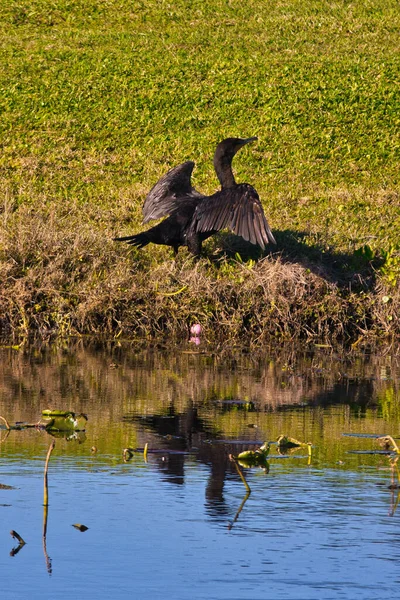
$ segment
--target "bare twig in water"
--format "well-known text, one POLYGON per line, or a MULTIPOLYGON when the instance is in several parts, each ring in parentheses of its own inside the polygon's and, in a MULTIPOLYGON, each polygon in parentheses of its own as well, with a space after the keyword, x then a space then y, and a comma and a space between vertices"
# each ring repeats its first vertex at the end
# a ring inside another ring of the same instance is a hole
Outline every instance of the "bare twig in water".
POLYGON ((43 533, 42 538, 43 544, 43 548, 46 564, 47 571, 51 576, 52 570, 52 565, 51 560, 47 552, 47 544, 46 539, 47 531, 48 509, 48 466, 51 454, 55 446, 55 440, 53 440, 49 447, 47 454, 45 463, 44 476, 44 499, 43 504, 44 508, 43 519, 43 533))
POLYGON ((228 525, 228 529, 231 530, 234 524, 237 520, 246 502, 249 497, 251 492, 249 491, 247 491, 240 505, 232 522, 228 525))
POLYGON ((133 456, 133 452, 131 448, 125 448, 123 451, 123 458, 124 462, 127 462, 131 460, 133 456))
POLYGON ((251 493, 251 489, 248 484, 245 478, 235 457, 231 453, 229 456, 230 461, 234 463, 237 471, 246 489, 246 494, 232 522, 227 528, 232 529, 233 525, 237 520, 245 504, 251 493))
POLYGON ((77 524, 73 524, 72 526, 82 532, 84 532, 88 530, 89 528, 86 526, 82 524, 76 523, 77 524))
POLYGON ((393 517, 394 516, 398 506, 400 498, 400 485, 399 487, 400 479, 399 469, 398 465, 399 455, 390 458, 391 474, 391 484, 389 488, 391 492, 391 505, 390 507, 389 516, 393 517), (395 478, 395 474, 397 477, 397 483, 395 478))
POLYGON ((19 543, 18 546, 17 546, 10 551, 10 556, 15 556, 23 547, 26 543, 23 539, 15 530, 11 530, 10 533, 14 539, 17 539, 19 543))
POLYGON ((249 494, 251 493, 251 489, 248 484, 243 474, 235 457, 231 454, 230 453, 229 458, 235 465, 238 473, 246 489, 249 494))
POLYGON ((398 446, 394 440, 392 436, 388 435, 377 438, 378 443, 387 450, 390 451, 395 452, 399 455, 400 454, 400 450, 398 446))
POLYGON ((48 506, 48 475, 47 477, 48 471, 48 466, 51 454, 55 446, 55 440, 53 440, 48 450, 46 458, 44 473, 44 506, 48 506))
POLYGON ((26 542, 24 540, 15 530, 11 530, 10 533, 12 537, 18 541, 20 545, 25 545, 26 542))
POLYGON ((46 565, 46 568, 49 575, 53 574, 52 573, 52 563, 51 559, 48 554, 47 549, 47 541, 46 537, 47 533, 48 508, 48 504, 47 503, 43 508, 43 533, 42 537, 43 549, 46 565))
POLYGON ((7 429, 3 438, 1 439, 0 440, 0 444, 6 441, 6 440, 10 434, 11 430, 12 429, 7 429))
POLYGON ((10 430, 11 428, 6 418, 0 415, 0 420, 4 422, 5 425, 7 430, 10 430))

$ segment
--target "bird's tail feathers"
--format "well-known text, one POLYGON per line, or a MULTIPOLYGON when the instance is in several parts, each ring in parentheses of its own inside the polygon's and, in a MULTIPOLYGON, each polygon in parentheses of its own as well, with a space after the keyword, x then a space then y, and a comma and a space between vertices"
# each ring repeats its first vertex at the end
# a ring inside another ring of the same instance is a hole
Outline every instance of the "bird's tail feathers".
POLYGON ((121 241, 126 242, 130 245, 137 246, 138 248, 142 248, 151 242, 150 241, 150 240, 148 236, 147 237, 147 232, 137 234, 128 236, 114 238, 114 241, 121 241))

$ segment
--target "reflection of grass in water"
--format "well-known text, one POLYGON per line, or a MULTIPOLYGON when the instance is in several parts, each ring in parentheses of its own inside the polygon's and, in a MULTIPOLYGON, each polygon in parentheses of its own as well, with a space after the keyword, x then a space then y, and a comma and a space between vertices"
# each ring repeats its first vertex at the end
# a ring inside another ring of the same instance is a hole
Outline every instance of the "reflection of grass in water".
POLYGON ((382 390, 377 393, 377 400, 381 409, 383 418, 388 421, 393 420, 400 420, 400 391, 396 387, 394 383, 390 383, 386 388, 382 390))
MULTIPOLYGON (((41 348, 28 353, 3 352, 4 360, 0 361, 0 402, 9 421, 36 421, 42 409, 51 406, 58 408, 66 407, 88 414, 86 444, 75 446, 62 442, 66 455, 81 455, 85 465, 92 445, 98 448, 97 457, 91 457, 92 462, 103 460, 112 465, 121 461, 123 447, 144 447, 146 440, 154 444, 154 439, 147 440, 142 429, 136 424, 124 424, 122 416, 131 414, 164 415, 174 414, 182 423, 195 413, 208 430, 207 436, 216 430, 221 438, 241 438, 255 441, 274 440, 283 432, 290 432, 296 439, 313 441, 316 445, 315 456, 327 461, 342 460, 345 449, 357 449, 355 440, 343 440, 342 432, 387 433, 396 435, 400 418, 393 399, 391 412, 383 412, 376 400, 391 388, 396 399, 396 360, 383 357, 357 357, 354 361, 317 352, 302 359, 289 353, 278 359, 257 359, 256 364, 240 355, 235 362, 228 360, 226 364, 210 357, 150 353, 136 356, 127 345, 102 352, 96 347, 85 350, 80 342, 70 348, 41 348), (218 399, 226 398, 251 399, 254 411, 222 409, 218 399), (337 397, 333 392, 339 383, 337 397)), ((35 456, 43 453, 44 437, 35 431, 18 436, 12 431, 1 451, 10 456, 20 454, 35 456)))

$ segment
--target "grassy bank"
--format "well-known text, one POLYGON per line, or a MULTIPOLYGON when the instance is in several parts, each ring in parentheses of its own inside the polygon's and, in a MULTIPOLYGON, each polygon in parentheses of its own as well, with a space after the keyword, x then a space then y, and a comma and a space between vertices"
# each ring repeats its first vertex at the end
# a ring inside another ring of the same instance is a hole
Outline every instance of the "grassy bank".
POLYGON ((0 6, 0 83, 1 137, 0 320, 3 333, 17 338, 33 332, 42 336, 94 333, 133 338, 184 340, 191 323, 200 321, 209 341, 255 346, 281 340, 342 341, 363 344, 400 335, 399 269, 400 199, 398 182, 400 110, 398 37, 400 25, 400 8, 395 0, 279 2, 195 1, 156 2, 81 0, 12 0, 0 6), (225 234, 207 242, 206 257, 195 264, 183 249, 175 265, 168 249, 152 246, 140 251, 112 243, 112 237, 142 230, 140 206, 148 190, 167 169, 188 159, 196 160, 194 179, 197 189, 210 193, 218 187, 211 160, 216 143, 227 135, 258 136, 260 141, 237 155, 234 166, 238 181, 248 181, 258 190, 279 245, 275 253, 266 257, 225 234))

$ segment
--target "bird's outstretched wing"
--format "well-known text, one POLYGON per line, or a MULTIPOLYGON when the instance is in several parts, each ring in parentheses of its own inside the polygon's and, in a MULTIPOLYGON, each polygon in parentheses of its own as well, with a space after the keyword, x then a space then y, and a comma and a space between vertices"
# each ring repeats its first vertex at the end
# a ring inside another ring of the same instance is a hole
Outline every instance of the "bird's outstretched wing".
POLYGON ((192 198, 196 197, 200 198, 204 197, 191 186, 191 176, 195 163, 192 161, 188 161, 168 171, 168 172, 155 184, 146 197, 143 207, 144 223, 154 219, 160 218, 170 214, 179 206, 180 202, 186 198, 192 198))
POLYGON ((231 188, 224 189, 209 197, 203 199, 196 208, 192 224, 192 228, 197 232, 206 232, 217 231, 227 228, 253 244, 258 244, 263 250, 268 243, 277 244, 267 221, 258 195, 254 188, 247 184, 242 184, 231 188))

